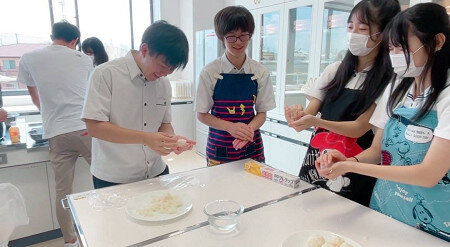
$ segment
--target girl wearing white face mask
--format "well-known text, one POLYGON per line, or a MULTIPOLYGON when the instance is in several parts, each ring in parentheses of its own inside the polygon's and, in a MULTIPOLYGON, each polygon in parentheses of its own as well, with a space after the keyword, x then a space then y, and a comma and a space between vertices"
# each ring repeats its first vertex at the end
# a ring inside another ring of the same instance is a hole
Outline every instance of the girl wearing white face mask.
POLYGON ((398 15, 390 25, 388 32, 392 65, 398 77, 395 89, 387 88, 374 113, 370 122, 378 128, 372 146, 368 149, 356 156, 356 160, 367 163, 357 163, 336 151, 329 152, 318 159, 317 164, 320 174, 331 179, 346 173, 357 173, 379 178, 373 191, 370 207, 412 226, 419 228, 450 242, 449 210, 450 206, 450 164, 448 155, 450 148, 450 81, 448 77, 450 58, 450 40, 449 19, 445 9, 438 4, 428 3, 416 5, 398 15), (381 162, 381 166, 373 165, 381 162))
POLYGON ((316 127, 306 156, 300 170, 300 178, 308 182, 328 189, 364 205, 368 206, 375 179, 360 175, 352 174, 336 181, 330 181, 319 175, 315 167, 314 162, 321 152, 328 149, 337 149, 349 157, 355 156, 365 149, 370 147, 373 137, 369 120, 375 108, 376 100, 381 96, 384 89, 394 75, 390 64, 387 46, 382 43, 382 32, 388 23, 401 10, 397 0, 363 0, 356 5, 351 12, 348 21, 348 36, 349 50, 342 62, 337 62, 328 66, 314 85, 309 85, 306 91, 310 102, 305 111, 301 105, 286 107, 285 115, 289 125, 297 131, 301 131, 312 127, 316 127), (320 112, 320 117, 315 116, 320 112))

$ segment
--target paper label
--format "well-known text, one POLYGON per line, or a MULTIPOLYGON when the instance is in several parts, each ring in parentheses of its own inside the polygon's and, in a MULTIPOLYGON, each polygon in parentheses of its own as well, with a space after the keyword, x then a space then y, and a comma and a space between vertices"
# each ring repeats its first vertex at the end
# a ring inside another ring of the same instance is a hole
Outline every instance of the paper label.
POLYGON ((405 138, 410 141, 414 143, 426 143, 430 142, 433 138, 433 131, 430 129, 418 126, 410 125, 408 125, 405 132, 405 138))

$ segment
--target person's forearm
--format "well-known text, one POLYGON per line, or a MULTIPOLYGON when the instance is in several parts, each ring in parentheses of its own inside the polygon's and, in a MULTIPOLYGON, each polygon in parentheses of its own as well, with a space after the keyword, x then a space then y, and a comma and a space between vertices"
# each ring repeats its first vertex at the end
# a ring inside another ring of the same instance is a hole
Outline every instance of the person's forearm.
POLYGON ((254 118, 253 118, 249 124, 253 129, 253 130, 257 130, 258 129, 265 123, 266 119, 266 112, 258 112, 254 118))
POLYGON ((109 122, 107 122, 85 119, 86 125, 89 134, 94 137, 102 140, 115 143, 128 144, 144 144, 144 134, 145 132, 128 129, 120 127, 109 122))
POLYGON ((381 155, 380 151, 373 147, 370 147, 357 155, 353 157, 350 157, 346 160, 351 161, 355 161, 374 164, 379 164, 381 160, 381 155))
POLYGON ((169 134, 174 135, 174 130, 172 125, 170 124, 172 123, 162 123, 159 129, 157 130, 160 132, 164 132, 169 134))
POLYGON ((33 104, 37 107, 40 112, 40 101, 38 96, 36 99, 32 99, 33 104))
POLYGON ((432 187, 436 185, 439 180, 437 180, 429 173, 424 165, 420 164, 408 166, 386 166, 364 163, 350 162, 349 165, 349 172, 352 172, 373 177, 381 179, 419 186, 426 187, 432 187))
POLYGON ((209 113, 197 113, 197 117, 199 120, 201 122, 206 125, 219 130, 228 131, 229 128, 232 123, 233 122, 226 121, 218 118, 214 116, 209 113))
POLYGON ((33 87, 27 86, 28 91, 34 105, 40 110, 40 101, 38 92, 36 87, 33 87))
POLYGON ((336 121, 330 121, 318 118, 316 118, 314 125, 315 127, 319 127, 333 132, 342 135, 353 138, 358 138, 364 135, 372 126, 370 123, 366 122, 367 123, 363 123, 356 121, 344 121, 340 122, 336 121))
POLYGON ((310 115, 316 116, 319 111, 320 108, 322 103, 319 99, 312 97, 311 96, 310 102, 304 111, 306 113, 310 115))
MULTIPOLYGON (((355 156, 358 162, 368 163, 375 164, 380 164, 381 162, 381 145, 383 133, 383 129, 379 128, 377 128, 375 135, 372 141, 372 143, 370 147, 359 154, 355 156)), ((348 160, 354 161, 356 159, 354 158, 349 158, 348 160)))

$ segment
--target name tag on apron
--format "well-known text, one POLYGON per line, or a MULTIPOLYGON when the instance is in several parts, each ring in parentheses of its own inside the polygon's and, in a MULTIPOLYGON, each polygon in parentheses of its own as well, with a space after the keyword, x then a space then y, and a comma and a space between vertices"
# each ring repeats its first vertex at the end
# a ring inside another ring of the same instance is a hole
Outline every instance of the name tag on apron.
POLYGON ((414 143, 426 143, 430 142, 433 138, 433 132, 431 129, 419 126, 411 125, 407 125, 407 127, 405 131, 405 138, 410 141, 414 143))

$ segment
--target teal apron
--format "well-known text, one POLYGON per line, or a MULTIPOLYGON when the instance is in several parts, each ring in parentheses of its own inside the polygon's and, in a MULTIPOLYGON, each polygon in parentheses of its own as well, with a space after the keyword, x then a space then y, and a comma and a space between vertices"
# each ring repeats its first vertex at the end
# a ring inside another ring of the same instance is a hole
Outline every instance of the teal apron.
MULTIPOLYGON (((370 204, 371 208, 398 220, 427 232, 445 240, 450 241, 450 188, 449 172, 439 182, 435 187, 428 188, 378 179, 374 188, 370 204)), ((382 165, 405 166, 420 164, 423 160, 432 142, 434 130, 438 123, 437 115, 436 111, 432 110, 420 120, 412 121, 413 117, 421 108, 406 108, 402 106, 394 110, 394 116, 390 118, 384 129, 382 141, 382 165)))

